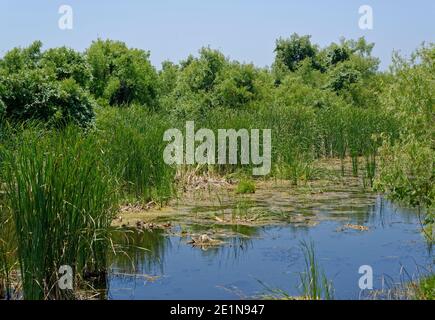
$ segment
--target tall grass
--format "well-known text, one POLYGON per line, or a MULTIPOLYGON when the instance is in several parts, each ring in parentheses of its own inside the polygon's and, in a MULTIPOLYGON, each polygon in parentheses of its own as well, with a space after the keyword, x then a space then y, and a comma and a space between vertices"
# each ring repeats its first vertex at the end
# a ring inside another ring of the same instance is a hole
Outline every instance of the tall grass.
POLYGON ((117 202, 112 179, 102 160, 102 150, 92 134, 85 135, 78 127, 70 126, 61 131, 48 132, 38 128, 28 128, 18 135, 15 150, 4 153, 4 175, 7 203, 14 222, 24 299, 65 298, 71 297, 69 292, 60 290, 57 283, 59 277, 58 272, 60 266, 67 265, 71 266, 77 279, 87 272, 102 274, 106 272, 106 258, 109 247, 108 229, 112 221, 117 202))
MULTIPOLYGON (((14 240, 13 223, 12 218, 5 206, 5 199, 2 184, 2 172, 0 169, 0 299, 7 299, 11 298, 11 277, 15 263, 16 243, 14 240)), ((7 122, 0 118, 0 168, 3 161, 5 151, 9 148, 11 143, 12 129, 10 125, 7 122)))
POLYGON ((145 202, 152 200, 164 203, 173 195, 174 190, 173 185, 175 173, 175 169, 163 162, 163 151, 166 146, 163 140, 164 131, 173 127, 163 115, 151 113, 143 107, 131 107, 129 108, 106 108, 99 111, 97 120, 98 136, 104 150, 102 157, 121 186, 122 195, 126 200, 145 202))
POLYGON ((325 274, 319 265, 315 253, 315 248, 313 242, 308 243, 304 241, 300 243, 303 252, 305 265, 305 271, 300 274, 300 278, 303 295, 306 298, 313 300, 321 300, 319 299, 332 300, 333 298, 333 289, 332 284, 327 278, 325 274))
POLYGON ((7 211, 1 203, 0 199, 0 299, 10 299, 12 295, 12 272, 16 266, 15 261, 16 248, 14 239, 13 224, 11 217, 7 211))

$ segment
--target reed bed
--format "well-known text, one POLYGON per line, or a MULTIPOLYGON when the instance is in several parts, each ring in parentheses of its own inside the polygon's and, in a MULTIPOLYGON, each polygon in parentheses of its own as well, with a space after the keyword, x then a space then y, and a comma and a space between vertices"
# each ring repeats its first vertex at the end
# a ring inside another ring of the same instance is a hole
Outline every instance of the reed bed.
POLYGON ((124 202, 147 202, 152 201, 164 203, 170 199, 174 192, 174 184, 175 168, 167 165, 163 159, 163 152, 166 145, 163 140, 164 131, 172 127, 164 116, 151 113, 142 107, 132 107, 127 109, 109 108, 99 111, 97 122, 97 135, 104 151, 103 159, 113 175, 118 181, 124 202))
POLYGON ((108 233, 117 205, 117 200, 114 182, 102 159, 103 150, 92 134, 86 134, 78 127, 70 126, 60 131, 46 131, 37 127, 27 128, 17 136, 17 142, 14 150, 4 152, 4 177, 7 205, 14 223, 18 258, 21 276, 24 299, 55 299, 72 297, 73 293, 58 288, 59 267, 66 265, 72 267, 76 281, 90 274, 101 276, 105 274, 107 265, 107 253, 110 247, 108 233))

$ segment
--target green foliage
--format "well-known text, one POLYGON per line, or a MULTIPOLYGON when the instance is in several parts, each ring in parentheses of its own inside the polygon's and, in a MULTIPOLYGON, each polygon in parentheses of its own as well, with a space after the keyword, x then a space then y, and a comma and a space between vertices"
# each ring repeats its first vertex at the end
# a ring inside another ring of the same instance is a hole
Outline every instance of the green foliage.
POLYGON ((13 272, 14 268, 16 268, 15 261, 16 247, 14 239, 13 225, 13 221, 10 214, 6 209, 3 204, 3 200, 0 198, 0 300, 5 299, 10 299, 12 292, 12 281, 11 276, 13 272))
POLYGON ((125 197, 134 201, 145 202, 152 200, 164 204, 173 194, 173 184, 175 173, 174 169, 166 164, 163 159, 163 152, 165 145, 162 141, 163 134, 170 126, 160 115, 150 113, 145 108, 133 107, 128 109, 107 108, 99 111, 97 123, 98 133, 104 152, 104 159, 112 174, 117 178, 125 197))
POLYGON ((73 268, 74 274, 78 277, 86 272, 105 274, 107 266, 106 256, 109 248, 108 229, 113 219, 117 201, 113 181, 102 160, 102 150, 92 135, 85 136, 80 128, 70 126, 61 131, 47 131, 36 128, 30 128, 18 135, 15 150, 6 152, 4 165, 7 203, 13 218, 18 246, 18 257, 21 273, 24 297, 28 299, 59 298, 68 298, 71 292, 60 290, 57 284, 59 266, 68 265, 73 268))
POLYGON ((220 51, 202 47, 197 58, 191 56, 180 64, 178 69, 168 65, 161 73, 162 77, 170 74, 171 93, 164 97, 164 108, 174 113, 179 117, 204 117, 206 113, 215 108, 231 108, 235 109, 248 108, 259 103, 271 94, 272 86, 272 79, 268 73, 255 67, 251 64, 244 64, 229 61, 220 51))
POLYGON ((6 106, 4 102, 0 99, 0 121, 4 118, 6 111, 6 106))
MULTIPOLYGON (((61 264, 73 264, 78 273, 106 269, 107 231, 116 201, 114 194, 115 184, 123 201, 166 202, 174 193, 175 169, 163 163, 163 132, 168 128, 183 127, 186 120, 195 120, 197 128, 224 129, 272 129, 272 176, 290 180, 295 184, 314 177, 313 161, 325 157, 341 158, 343 176, 345 158, 352 157, 352 174, 370 184, 375 178, 377 190, 387 192, 392 198, 419 207, 425 214, 426 234, 434 234, 434 133, 435 51, 433 45, 421 47, 408 61, 396 55, 391 71, 378 72, 379 60, 371 56, 373 45, 363 40, 342 40, 322 49, 312 43, 310 37, 293 34, 290 38, 276 40, 275 61, 271 69, 233 61, 217 50, 202 48, 197 57, 191 56, 178 64, 165 61, 158 74, 149 61, 150 52, 128 48, 122 41, 96 40, 84 54, 64 47, 42 51, 42 43, 35 42, 26 48, 16 48, 6 53, 0 62, 0 162, 6 169, 0 176, 6 184, 9 211, 0 206, 0 280, 0 296, 6 287, 14 248, 9 236, 17 236, 18 255, 23 276, 25 296, 31 298, 62 296, 61 292, 47 292, 56 280, 56 268, 61 264), (38 128, 21 129, 12 125, 19 123, 25 128, 27 122, 38 122, 38 128), (364 160, 365 172, 361 175, 360 170, 364 160), (70 122, 86 129, 70 126, 70 122)), ((301 278, 305 295, 317 299, 330 297, 329 284, 319 271, 312 246, 304 245, 307 271, 301 278)), ((239 164, 202 167, 224 174, 253 169, 239 164)), ((246 193, 255 192, 255 183, 243 178, 235 192, 246 193)))
POLYGON ((289 39, 283 39, 281 38, 276 41, 276 46, 275 51, 276 55, 274 69, 280 70, 285 69, 292 72, 296 71, 302 61, 306 59, 309 59, 314 62, 314 59, 318 51, 317 46, 313 45, 310 40, 311 36, 300 36, 296 34, 292 34, 289 39))
POLYGON ((94 116, 94 102, 87 92, 80 87, 74 80, 68 79, 60 82, 55 80, 51 74, 47 74, 44 70, 36 69, 35 70, 23 71, 6 76, 0 76, 0 97, 6 107, 5 116, 14 121, 40 120, 46 123, 55 125, 62 124, 72 121, 82 126, 87 126, 92 123, 94 116))
POLYGON ((329 66, 339 64, 337 63, 343 62, 349 59, 351 55, 350 49, 349 48, 345 46, 341 46, 334 43, 326 49, 326 55, 327 63, 329 66))
POLYGON ((64 124, 71 121, 83 127, 87 127, 93 123, 95 117, 94 110, 96 106, 95 102, 88 92, 82 89, 72 78, 60 82, 59 98, 58 98, 56 103, 57 107, 54 115, 56 120, 55 125, 60 122, 64 124))
POLYGON ((158 87, 157 74, 154 68, 149 61, 149 52, 137 49, 130 49, 122 42, 107 40, 96 40, 86 52, 86 56, 91 68, 93 79, 90 88, 91 92, 98 98, 104 97, 112 105, 120 106, 135 103, 145 105, 149 108, 154 109, 157 107, 157 99, 158 87))
POLYGON ((70 48, 63 47, 59 48, 50 49, 43 53, 40 64, 41 68, 47 70, 47 72, 55 74, 56 79, 59 80, 74 79, 76 83, 83 88, 87 88, 91 80, 91 70, 84 56, 70 48))
POLYGON ((255 184, 253 181, 246 179, 241 179, 238 184, 235 192, 238 194, 242 194, 255 193, 256 189, 255 184))
POLYGON ((165 104, 161 100, 166 98, 172 94, 176 86, 179 72, 179 66, 169 61, 164 61, 162 64, 162 70, 158 72, 159 82, 159 91, 160 103, 165 104))
POLYGON ((433 44, 421 48, 415 52, 409 60, 404 59, 396 54, 394 58, 394 63, 391 69, 392 75, 382 96, 381 102, 384 107, 394 113, 403 124, 403 130, 405 134, 414 134, 416 139, 429 140, 434 140, 435 106, 435 45, 433 44))
POLYGON ((380 177, 377 185, 378 189, 389 194, 393 199, 406 202, 415 207, 421 206, 425 208, 429 207, 434 203, 435 197, 435 169, 434 164, 435 154, 435 150, 424 143, 418 141, 412 136, 406 136, 399 144, 391 145, 386 141, 380 150, 380 177))
POLYGON ((257 71, 253 65, 245 65, 237 63, 232 63, 227 66, 224 71, 219 74, 218 77, 214 95, 214 99, 217 105, 233 108, 240 108, 248 104, 258 98, 259 93, 256 85, 257 71))
POLYGON ((434 129, 433 124, 435 120, 434 106, 435 78, 435 49, 434 44, 417 50, 410 60, 406 60, 396 55, 392 69, 393 75, 389 80, 381 97, 381 103, 401 124, 401 135, 400 140, 394 143, 386 139, 380 151, 380 172, 377 181, 377 188, 382 191, 387 192, 393 199, 405 202, 413 206, 426 211, 426 216, 423 222, 426 224, 425 233, 429 239, 434 240, 434 228, 435 218, 434 214, 435 192, 434 182, 435 176, 434 161, 435 157, 434 140, 434 129))
POLYGON ((63 125, 68 122, 74 122, 84 127, 89 125, 93 122, 94 114, 94 102, 85 87, 90 78, 90 74, 87 65, 82 56, 70 49, 63 48, 48 50, 45 54, 41 52, 41 42, 35 42, 30 47, 23 49, 16 48, 8 52, 0 62, 0 115, 13 121, 20 122, 31 120, 39 120, 52 125, 63 125))
POLYGON ((5 54, 2 60, 0 60, 0 69, 4 69, 7 74, 17 73, 24 70, 29 70, 37 68, 39 64, 42 54, 41 50, 42 46, 42 42, 38 41, 34 41, 29 47, 25 48, 15 48, 5 54))
POLYGON ((334 91, 338 92, 344 89, 349 89, 351 85, 358 82, 361 76, 360 72, 348 64, 342 63, 331 71, 329 75, 330 79, 329 88, 334 91))
POLYGON ((332 283, 327 278, 324 272, 319 265, 316 257, 314 243, 312 242, 308 243, 304 241, 300 243, 303 252, 305 265, 305 271, 300 274, 301 285, 302 289, 303 297, 312 300, 333 300, 333 288, 332 283))
POLYGON ((195 93, 211 91, 214 87, 218 75, 223 69, 227 62, 223 54, 216 50, 204 47, 200 50, 200 54, 199 58, 190 57, 183 63, 182 61, 182 74, 181 83, 185 84, 187 89, 195 93))
POLYGON ((419 300, 435 300, 435 275, 433 275, 419 281, 417 290, 416 291, 416 296, 415 298, 419 300))

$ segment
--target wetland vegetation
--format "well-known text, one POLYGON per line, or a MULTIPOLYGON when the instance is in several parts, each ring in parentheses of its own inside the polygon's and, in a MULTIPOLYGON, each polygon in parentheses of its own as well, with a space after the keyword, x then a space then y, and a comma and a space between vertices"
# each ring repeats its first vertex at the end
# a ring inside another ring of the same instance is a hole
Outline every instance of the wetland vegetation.
MULTIPOLYGON (((219 51, 207 47, 179 62, 164 62, 159 70, 151 65, 148 51, 130 48, 124 42, 97 39, 82 53, 65 47, 43 50, 40 42, 8 51, 0 60, 0 299, 44 299, 117 298, 112 288, 122 287, 122 275, 142 275, 147 283, 158 282, 166 261, 176 260, 169 266, 197 270, 199 284, 208 276, 198 271, 206 262, 215 264, 242 256, 252 246, 261 247, 274 239, 267 238, 268 230, 289 242, 278 244, 290 250, 296 246, 304 264, 298 265, 300 293, 271 288, 280 298, 298 296, 311 299, 358 298, 343 283, 358 284, 351 276, 340 278, 338 288, 331 284, 331 266, 323 267, 319 256, 339 259, 340 245, 336 237, 354 244, 359 234, 371 246, 404 240, 415 242, 418 263, 424 264, 418 277, 405 280, 415 291, 401 298, 434 299, 433 258, 431 248, 435 234, 434 138, 435 48, 433 44, 421 45, 409 59, 396 54, 388 71, 379 71, 379 60, 372 56, 373 45, 362 39, 341 41, 322 48, 311 42, 310 36, 293 35, 276 41, 275 63, 268 69, 232 60, 219 51), (183 132, 187 121, 194 121, 197 128, 207 128, 217 133, 219 129, 272 129, 272 167, 269 175, 259 178, 251 177, 254 165, 230 164, 169 166, 163 161, 165 131, 175 127, 183 132), (74 290, 59 290, 59 267, 72 266, 74 277, 74 290), (382 213, 396 211, 399 227, 384 226, 382 213), (313 236, 314 245, 293 243, 305 239, 304 234, 313 236), (336 245, 318 250, 318 242, 336 245), (187 264, 199 259, 197 268, 187 264)), ((228 297, 202 290, 184 293, 182 288, 179 297, 228 297)), ((134 298, 165 298, 166 290, 146 292, 146 285, 134 298)), ((253 283, 272 281, 283 283, 290 277, 281 274, 279 278, 252 279, 253 283)), ((237 291, 240 297, 249 298, 259 294, 245 283, 248 293, 237 291)), ((364 264, 364 253, 372 258, 366 245, 364 251, 352 260, 364 264)), ((402 250, 385 245, 391 250, 405 260, 409 258, 402 250)), ((391 275, 397 271, 387 262, 380 268, 391 275)), ((259 260, 262 256, 250 255, 248 269, 259 260)), ((242 269, 237 267, 225 271, 242 276, 242 269)), ((272 249, 262 255, 279 255, 283 253, 272 249)), ((269 261, 262 267, 274 269, 269 261)), ((230 291, 243 289, 236 285, 230 291)), ((174 268, 173 274, 183 276, 174 268)), ((188 284, 181 281, 178 288, 188 284)), ((375 250, 382 256, 389 254, 375 250)))

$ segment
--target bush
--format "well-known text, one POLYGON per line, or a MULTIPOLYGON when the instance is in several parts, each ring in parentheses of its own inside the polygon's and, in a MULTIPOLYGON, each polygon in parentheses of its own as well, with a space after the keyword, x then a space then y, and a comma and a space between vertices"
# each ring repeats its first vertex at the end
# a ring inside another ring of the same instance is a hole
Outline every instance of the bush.
POLYGON ((391 146, 386 141, 380 150, 380 167, 379 178, 377 182, 378 189, 388 193, 393 199, 406 202, 415 207, 420 206, 426 208, 430 207, 434 203, 435 197, 435 170, 434 165, 435 151, 423 143, 416 141, 414 137, 410 136, 405 139, 402 143, 391 146))
POLYGON ((31 120, 40 120, 49 124, 64 124, 71 121, 76 123, 84 127, 92 123, 94 116, 94 103, 91 97, 72 79, 68 79, 61 82, 55 80, 51 74, 44 71, 45 70, 37 70, 23 71, 6 76, 0 76, 0 98, 5 106, 5 114, 6 118, 19 122, 31 120))
POLYGON ((60 83, 60 95, 57 104, 60 108, 57 112, 56 117, 58 121, 59 116, 62 123, 65 123, 71 121, 82 127, 86 127, 90 125, 94 122, 95 116, 94 110, 96 107, 96 103, 89 93, 81 88, 73 79, 67 79, 60 83))
POLYGON ((0 121, 2 121, 4 116, 5 116, 6 110, 6 106, 4 102, 0 99, 0 121))
POLYGON ((141 104, 153 109, 157 109, 158 80, 156 71, 149 61, 149 52, 137 49, 129 49, 123 42, 98 40, 92 43, 86 54, 87 60, 90 65, 93 77, 90 88, 92 93, 98 98, 104 97, 111 105, 119 106, 133 104, 141 104))
POLYGON ((50 49, 43 53, 40 64, 41 68, 45 69, 49 72, 55 74, 57 80, 61 80, 72 79, 83 88, 87 88, 92 77, 90 67, 82 54, 65 47, 50 49))

